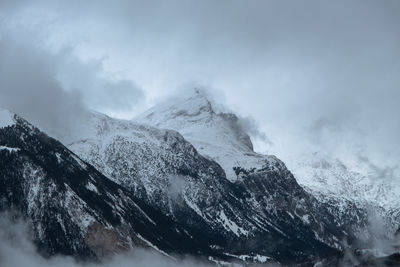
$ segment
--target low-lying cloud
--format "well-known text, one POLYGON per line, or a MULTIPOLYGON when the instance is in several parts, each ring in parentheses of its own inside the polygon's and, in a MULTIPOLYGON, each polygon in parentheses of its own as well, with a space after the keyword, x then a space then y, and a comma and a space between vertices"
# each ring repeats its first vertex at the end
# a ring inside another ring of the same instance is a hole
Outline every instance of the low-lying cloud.
POLYGON ((5 267, 23 267, 27 266, 34 267, 50 267, 54 266, 65 267, 125 267, 129 266, 142 267, 146 266, 163 267, 178 267, 182 266, 195 267, 210 267, 211 265, 196 259, 190 258, 179 260, 173 260, 164 256, 157 252, 140 248, 136 248, 125 254, 115 255, 108 259, 104 259, 101 263, 87 262, 80 262, 72 257, 60 256, 45 257, 38 253, 29 233, 29 228, 27 223, 20 219, 12 218, 9 213, 0 213, 0 266, 5 267))

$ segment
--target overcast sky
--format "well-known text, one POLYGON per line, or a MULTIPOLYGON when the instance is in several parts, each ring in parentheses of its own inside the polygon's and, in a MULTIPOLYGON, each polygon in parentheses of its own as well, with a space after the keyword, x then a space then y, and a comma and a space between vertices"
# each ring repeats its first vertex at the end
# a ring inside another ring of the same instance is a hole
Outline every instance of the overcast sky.
POLYGON ((381 166, 395 166, 400 158, 400 26, 400 0, 329 1, 205 0, 131 1, 8 1, 0 0, 0 104, 31 117, 40 123, 59 127, 59 117, 71 122, 88 107, 120 118, 130 118, 166 97, 178 93, 184 84, 196 83, 220 91, 218 95, 223 94, 225 104, 240 115, 253 117, 272 143, 255 140, 257 150, 275 153, 283 157, 306 152, 321 151, 339 155, 358 154, 381 166))

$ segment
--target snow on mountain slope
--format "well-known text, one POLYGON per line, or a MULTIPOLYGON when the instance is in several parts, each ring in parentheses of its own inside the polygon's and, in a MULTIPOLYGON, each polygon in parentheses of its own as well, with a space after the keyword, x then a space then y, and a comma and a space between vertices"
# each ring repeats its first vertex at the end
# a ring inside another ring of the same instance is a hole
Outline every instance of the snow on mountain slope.
MULTIPOLYGON (((78 129, 74 140, 69 140, 68 147, 82 158, 89 162, 108 177, 133 192, 136 196, 157 209, 183 227, 192 235, 198 233, 215 252, 225 255, 261 255, 279 261, 303 260, 334 253, 344 245, 339 241, 347 237, 352 240, 352 233, 338 227, 332 215, 311 196, 300 187, 282 162, 274 156, 259 156, 252 152, 248 137, 237 133, 228 132, 230 125, 226 123, 226 133, 236 138, 232 142, 224 144, 230 155, 243 155, 242 150, 247 151, 246 163, 250 168, 244 168, 234 162, 244 160, 240 157, 229 163, 239 167, 232 171, 232 179, 228 180, 224 170, 214 161, 203 156, 176 131, 160 129, 132 121, 114 119, 94 112, 89 121, 78 129)), ((215 134, 215 143, 220 138, 215 134)), ((210 150, 212 145, 207 144, 210 150)))
MULTIPOLYGON (((359 226, 352 230, 359 232, 359 236, 367 239, 371 237, 373 229, 367 230, 370 224, 382 224, 386 230, 386 234, 389 238, 399 228, 400 216, 400 183, 393 179, 381 179, 382 171, 372 167, 361 160, 347 167, 343 162, 320 153, 293 158, 287 161, 288 167, 294 174, 297 181, 322 202, 329 206, 332 213, 343 223, 347 221, 359 226), (373 222, 380 219, 381 223, 373 222)), ((192 94, 182 96, 173 101, 155 107, 140 115, 136 120, 157 127, 176 130, 192 143, 200 153, 211 158, 220 164, 226 173, 228 178, 233 181, 239 177, 235 171, 238 167, 247 169, 258 168, 268 161, 274 159, 270 156, 261 155, 253 151, 250 139, 241 125, 237 116, 233 114, 218 112, 218 106, 213 104, 209 99, 206 93, 200 90, 195 90, 192 94)))
POLYGON ((219 258, 202 240, 201 236, 190 230, 177 225, 170 219, 135 196, 130 192, 107 178, 90 165, 83 161, 55 139, 51 138, 18 116, 9 113, 12 123, 0 129, 0 211, 9 211, 16 212, 28 222, 40 251, 48 255, 60 254, 73 256, 77 259, 100 258, 105 255, 125 251, 136 246, 151 247, 164 253, 203 255, 208 255, 219 258))
POLYGON ((231 113, 218 112, 218 108, 210 101, 205 92, 196 88, 193 92, 176 99, 171 103, 160 104, 137 117, 135 121, 151 125, 159 128, 172 129, 177 131, 183 135, 189 142, 193 144, 200 153, 218 162, 224 169, 229 180, 234 181, 239 178, 233 168, 239 166, 246 169, 257 168, 261 168, 269 159, 273 160, 273 157, 258 154, 253 151, 253 146, 250 138, 243 128, 237 116, 231 113))
MULTIPOLYGON (((385 225, 389 227, 388 235, 392 234, 398 225, 399 214, 398 209, 400 190, 385 181, 377 181, 372 178, 350 170, 342 163, 336 160, 331 160, 327 157, 316 154, 301 158, 295 158, 288 162, 289 169, 294 171, 297 181, 322 202, 336 218, 338 224, 349 229, 355 234, 366 239, 373 238, 374 230, 369 226, 372 213, 377 213, 379 218, 385 221, 385 225)), ((238 117, 233 114, 218 112, 218 107, 209 100, 206 93, 200 90, 194 90, 191 94, 182 96, 173 100, 157 106, 140 115, 136 120, 157 127, 176 130, 192 143, 201 154, 205 155, 219 163, 223 168, 230 180, 234 181, 240 177, 237 171, 242 168, 249 170, 258 169, 266 162, 273 160, 271 156, 261 155, 253 151, 250 139, 241 125, 238 117)), ((368 166, 356 166, 359 171, 368 172, 368 166)))
POLYGON ((389 236, 393 234, 399 227, 400 223, 400 183, 393 177, 382 177, 382 171, 378 170, 364 161, 360 160, 350 166, 336 158, 332 158, 325 154, 318 153, 307 154, 288 160, 287 163, 298 181, 310 192, 314 194, 320 201, 336 200, 337 201, 349 201, 369 211, 372 220, 380 219, 386 225, 381 227, 386 229, 389 236))
POLYGON ((390 179, 380 178, 376 171, 362 161, 355 167, 350 167, 338 159, 329 157, 320 153, 314 153, 310 155, 304 155, 288 162, 293 172, 300 182, 312 190, 328 195, 333 194, 356 201, 364 201, 372 203, 378 203, 385 208, 400 207, 400 184, 394 179, 390 179))

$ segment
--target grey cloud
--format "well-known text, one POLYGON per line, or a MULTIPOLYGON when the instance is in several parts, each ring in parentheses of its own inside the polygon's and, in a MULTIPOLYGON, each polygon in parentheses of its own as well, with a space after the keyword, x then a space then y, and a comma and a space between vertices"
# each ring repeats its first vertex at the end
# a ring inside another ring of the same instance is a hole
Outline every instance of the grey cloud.
POLYGON ((0 1, 0 15, 3 16, 9 12, 14 12, 20 8, 21 8, 22 4, 26 3, 26 0, 16 0, 14 1, 0 1))
POLYGON ((140 88, 130 80, 112 77, 105 77, 105 73, 103 65, 103 60, 98 60, 92 59, 86 62, 82 62, 75 56, 70 55, 70 56, 64 58, 57 77, 67 90, 75 90, 81 93, 85 103, 87 104, 89 108, 103 112, 131 112, 135 107, 143 102, 145 97, 143 90, 140 88))
POLYGON ((55 78, 55 71, 57 67, 57 61, 56 57, 51 57, 45 52, 35 48, 34 44, 30 44, 22 42, 12 35, 2 35, 0 41, 0 106, 8 109, 22 116, 43 128, 51 134, 57 135, 61 134, 75 124, 78 118, 84 116, 85 109, 78 92, 65 92, 62 88, 60 84, 55 78))
POLYGON ((265 133, 260 130, 258 122, 252 117, 246 116, 248 117, 238 117, 238 124, 241 129, 245 132, 249 134, 252 138, 258 138, 270 145, 274 144, 269 139, 265 133))
POLYGON ((358 154, 360 155, 357 155, 360 161, 364 163, 374 172, 372 174, 376 180, 384 180, 395 181, 395 178, 397 178, 397 173, 399 169, 399 164, 395 163, 389 166, 380 164, 378 165, 371 160, 371 159, 366 156, 362 154, 358 154))
POLYGON ((84 62, 73 55, 72 48, 64 48, 57 52, 53 52, 46 49, 41 38, 32 34, 32 32, 23 30, 16 32, 5 28, 0 36, 0 106, 8 109, 24 117, 50 134, 62 139, 81 123, 87 114, 87 109, 93 109, 103 112, 124 112, 131 111, 144 97, 144 92, 129 80, 111 77, 106 77, 101 61, 92 60, 84 62))
MULTIPOLYGON (((207 262, 203 259, 191 257, 176 258, 174 259, 168 258, 153 250, 139 248, 135 248, 124 254, 115 255, 107 259, 103 259, 101 263, 95 262, 85 262, 77 261, 71 257, 57 255, 50 257, 45 257, 38 252, 36 247, 33 242, 29 229, 29 224, 21 219, 17 213, 6 213, 2 212, 0 215, 0 266, 5 267, 50 267, 54 266, 63 267, 125 267, 129 266, 138 267, 148 266, 161 267, 207 267, 216 266, 207 262)), ((272 267, 280 265, 274 264, 262 264, 262 266, 268 266, 272 267)), ((260 266, 256 264, 247 266, 260 266)))
MULTIPOLYGON (((132 77, 146 92, 150 99, 162 98, 174 88, 187 81, 200 81, 225 92, 227 105, 237 113, 252 115, 274 145, 266 143, 264 148, 281 156, 303 152, 307 149, 324 151, 328 153, 354 153, 350 147, 384 163, 389 155, 395 162, 400 156, 398 151, 400 127, 398 98, 400 99, 400 23, 400 2, 395 0, 380 1, 376 0, 328 1, 265 1, 257 0, 244 3, 238 0, 206 1, 121 1, 114 2, 100 1, 48 1, 26 4, 24 9, 39 13, 52 14, 51 20, 39 19, 28 12, 18 12, 14 19, 22 23, 36 25, 58 44, 77 42, 76 55, 87 58, 107 56, 104 62, 111 70, 124 71, 124 77, 132 77)), ((102 97, 92 105, 98 108, 103 102, 108 111, 123 106, 129 108, 123 100, 132 97, 130 92, 126 98, 110 97, 117 100, 111 104, 106 102, 110 99, 102 97)), ((85 99, 97 96, 89 91, 82 90, 85 99)), ((133 90, 133 95, 139 94, 140 90, 133 90)))

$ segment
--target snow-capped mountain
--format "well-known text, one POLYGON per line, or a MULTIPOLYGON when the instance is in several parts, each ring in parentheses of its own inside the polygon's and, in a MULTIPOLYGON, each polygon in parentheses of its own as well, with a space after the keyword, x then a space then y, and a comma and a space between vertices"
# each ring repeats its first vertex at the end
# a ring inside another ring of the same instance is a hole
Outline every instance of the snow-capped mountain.
POLYGON ((320 202, 298 184, 283 162, 273 156, 260 155, 253 151, 250 139, 241 126, 238 118, 232 114, 216 112, 211 102, 200 91, 179 102, 175 102, 150 110, 135 121, 118 120, 93 112, 89 121, 78 130, 76 136, 67 142, 69 148, 112 180, 131 191, 138 197, 184 227, 193 227, 209 240, 209 246, 216 252, 235 257, 260 255, 268 259, 282 261, 304 260, 336 252, 345 246, 342 241, 353 242, 356 238, 355 233, 364 229, 367 219, 362 210, 355 206, 344 216, 336 217, 338 207, 320 202), (173 130, 159 128, 175 128, 173 130))
POLYGON ((365 236, 368 241, 376 237, 370 228, 371 207, 386 219, 384 226, 390 225, 390 233, 396 229, 398 215, 397 202, 392 203, 393 196, 382 197, 379 192, 389 192, 393 188, 371 186, 369 178, 352 171, 339 161, 316 155, 288 162, 301 186, 284 163, 274 156, 255 153, 250 139, 237 115, 220 111, 202 91, 196 90, 192 94, 153 108, 132 121, 114 119, 99 113, 91 113, 87 120, 63 140, 68 149, 55 139, 49 137, 21 118, 7 111, 0 111, 0 211, 12 208, 25 216, 32 227, 36 242, 44 253, 55 254, 78 255, 82 258, 97 258, 105 254, 124 251, 136 246, 151 247, 166 255, 187 254, 200 256, 216 262, 227 261, 302 263, 306 265, 326 257, 336 262, 342 250, 365 236))
POLYGON ((208 246, 208 239, 204 241, 203 235, 188 227, 182 227, 160 212, 143 202, 129 191, 108 179, 92 166, 83 161, 59 142, 43 133, 23 119, 7 111, 0 111, 0 211, 9 211, 23 217, 31 227, 35 242, 42 253, 49 255, 57 254, 72 255, 79 259, 87 259, 100 258, 111 253, 123 252, 136 246, 150 247, 161 253, 204 255, 219 257, 208 246))
MULTIPOLYGON (((295 157, 288 161, 289 168, 294 174, 299 184, 326 206, 333 215, 341 227, 348 227, 349 231, 368 242, 372 239, 376 238, 375 234, 384 235, 390 238, 399 227, 400 213, 400 183, 384 179, 377 179, 377 175, 373 175, 376 171, 367 164, 361 161, 352 169, 337 159, 333 159, 320 153, 315 153, 301 157, 295 157), (377 225, 382 225, 383 230, 378 233, 377 225)), ((267 161, 274 157, 259 154, 254 152, 249 138, 236 115, 224 112, 218 112, 218 106, 214 104, 202 90, 194 90, 192 93, 157 106, 140 115, 136 120, 157 127, 177 130, 189 141, 193 144, 200 153, 214 160, 221 165, 230 180, 234 181, 241 178, 235 171, 240 168, 251 169, 258 169, 267 161)))

